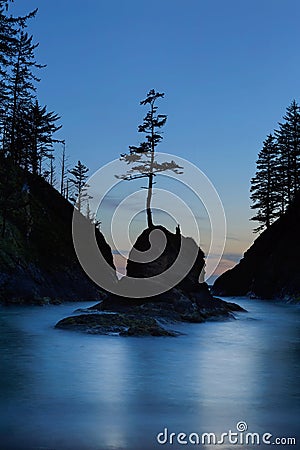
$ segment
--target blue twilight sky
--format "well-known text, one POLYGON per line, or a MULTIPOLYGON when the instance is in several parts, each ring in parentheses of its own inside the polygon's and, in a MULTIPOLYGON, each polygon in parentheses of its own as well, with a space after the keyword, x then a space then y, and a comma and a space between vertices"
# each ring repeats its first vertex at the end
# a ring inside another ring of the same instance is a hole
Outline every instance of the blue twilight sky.
POLYGON ((66 139, 71 164, 80 159, 93 171, 115 158, 130 145, 137 144, 141 137, 137 133, 137 126, 146 112, 138 103, 152 87, 165 93, 165 99, 160 102, 160 112, 169 115, 164 138, 159 150, 184 157, 198 166, 212 180, 224 204, 228 225, 228 237, 223 268, 232 265, 250 245, 253 239, 249 194, 250 179, 254 173, 257 154, 266 135, 274 129, 292 98, 299 100, 300 66, 300 0, 153 0, 149 2, 141 0, 71 0, 16 0, 12 10, 22 13, 38 6, 39 12, 29 28, 40 45, 37 52, 39 62, 48 64, 41 74, 42 79, 38 90, 40 101, 62 116, 63 127, 59 136, 66 139))

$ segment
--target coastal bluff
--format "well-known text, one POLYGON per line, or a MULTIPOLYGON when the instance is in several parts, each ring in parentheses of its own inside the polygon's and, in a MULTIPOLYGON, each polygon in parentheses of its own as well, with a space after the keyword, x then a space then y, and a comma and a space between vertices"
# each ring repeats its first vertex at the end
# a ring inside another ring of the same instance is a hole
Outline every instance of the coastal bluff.
MULTIPOLYGON (((73 206, 55 189, 42 178, 16 168, 18 184, 18 189, 22 196, 18 210, 13 210, 7 215, 5 232, 4 236, 0 236, 0 304, 35 304, 39 305, 69 301, 99 300, 104 297, 104 292, 95 284, 91 281, 79 264, 73 245, 72 234, 72 226, 73 206)), ((112 252, 100 230, 95 229, 99 249, 110 266, 114 268, 112 252)), ((82 220, 86 220, 82 215, 82 220)))
POLYGON ((244 255, 241 261, 232 269, 221 275, 215 282, 212 290, 215 295, 228 296, 252 296, 267 299, 280 299, 288 301, 298 301, 300 298, 300 280, 299 265, 300 243, 299 222, 300 224, 300 197, 299 194, 293 203, 292 203, 284 215, 282 216, 267 229, 261 233, 244 255))

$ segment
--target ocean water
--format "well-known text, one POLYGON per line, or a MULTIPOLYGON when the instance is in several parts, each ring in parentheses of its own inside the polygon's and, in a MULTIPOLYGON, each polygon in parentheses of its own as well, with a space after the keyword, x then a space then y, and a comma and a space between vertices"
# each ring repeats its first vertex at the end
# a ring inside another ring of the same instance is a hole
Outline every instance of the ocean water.
POLYGON ((171 327, 186 334, 176 338, 143 338, 89 335, 54 329, 54 324, 80 307, 86 307, 91 304, 75 303, 58 306, 0 308, 0 450, 155 450, 161 448, 199 448, 238 449, 271 448, 263 444, 244 445, 242 440, 247 432, 273 435, 269 439, 293 437, 299 441, 296 445, 276 445, 276 448, 300 448, 300 308, 235 297, 234 301, 248 309, 246 314, 239 313, 236 320, 198 324, 176 324, 171 327), (220 442, 221 433, 237 432, 237 422, 245 422, 238 427, 247 427, 246 432, 238 431, 239 444, 227 442, 217 445, 196 443, 195 434, 214 433, 220 442), (179 432, 187 434, 181 440, 190 439, 195 443, 183 444, 177 441, 179 432), (156 441, 160 432, 160 442, 156 441))

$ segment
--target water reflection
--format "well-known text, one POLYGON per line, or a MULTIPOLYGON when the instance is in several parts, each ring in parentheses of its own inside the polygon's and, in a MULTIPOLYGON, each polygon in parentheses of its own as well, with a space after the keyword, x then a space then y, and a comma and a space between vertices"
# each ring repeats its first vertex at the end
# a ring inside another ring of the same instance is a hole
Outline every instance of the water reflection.
MULTIPOLYGON (((182 324, 175 327, 187 334, 175 339, 99 337, 53 329, 53 324, 79 304, 56 307, 3 309, 0 325, 0 345, 2 365, 0 391, 2 401, 0 407, 0 433, 6 450, 18 450, 41 447, 59 450, 138 450, 151 450, 162 447, 156 444, 155 436, 166 427, 173 432, 214 432, 218 434, 234 428, 239 420, 246 420, 251 431, 272 433, 278 436, 296 435, 298 428, 300 389, 299 385, 300 343, 300 310, 293 307, 282 307, 261 302, 248 302, 249 315, 242 315, 237 321, 196 325, 182 324)), ((240 447, 228 445, 221 448, 236 449, 240 447)))
POLYGON ((26 393, 26 385, 30 383, 30 378, 32 374, 34 364, 32 359, 34 354, 33 347, 34 343, 30 336, 20 330, 13 322, 6 320, 0 316, 0 365, 1 369, 0 374, 0 384, 1 388, 0 393, 1 402, 9 402, 12 397, 17 397, 26 393))

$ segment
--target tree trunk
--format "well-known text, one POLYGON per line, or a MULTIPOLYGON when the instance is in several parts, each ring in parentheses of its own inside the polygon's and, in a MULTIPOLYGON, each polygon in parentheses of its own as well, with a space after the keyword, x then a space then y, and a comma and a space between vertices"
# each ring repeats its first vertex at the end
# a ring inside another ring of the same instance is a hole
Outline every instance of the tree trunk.
POLYGON ((150 173, 149 178, 148 191, 146 207, 147 217, 147 221, 148 227, 149 229, 153 228, 154 225, 153 224, 151 206, 152 193, 153 183, 153 173, 150 173))
MULTIPOLYGON (((153 224, 151 206, 152 193, 153 185, 153 176, 154 178, 153 169, 154 162, 155 152, 154 142, 152 138, 152 149, 151 153, 150 170, 149 176, 148 191, 146 207, 147 213, 147 219, 148 227, 149 229, 153 228, 153 224)), ((152 137, 154 134, 154 129, 152 124, 152 137)), ((152 106, 152 115, 153 113, 153 104, 152 106)))
MULTIPOLYGON (((65 173, 65 144, 63 144, 62 158, 61 161, 61 180, 60 192, 64 197, 64 193, 65 187, 64 189, 65 173)), ((65 198, 68 198, 68 194, 67 197, 65 198)))
POLYGON ((153 120, 154 110, 154 103, 152 100, 151 105, 151 148, 152 146, 151 152, 151 156, 150 167, 149 176, 148 191, 146 207, 147 213, 147 220, 148 228, 150 229, 154 227, 152 218, 151 203, 152 196, 153 182, 153 176, 154 178, 153 169, 155 153, 155 145, 154 136, 155 132, 153 120))
POLYGON ((291 156, 290 149, 288 149, 287 170, 287 191, 288 205, 292 204, 291 203, 292 195, 292 187, 291 172, 292 174, 291 165, 291 156))
POLYGON ((51 158, 50 161, 50 184, 53 188, 54 182, 54 171, 53 158, 51 158))
POLYGON ((269 228, 271 223, 271 214, 272 210, 271 199, 272 194, 271 189, 271 168, 270 157, 269 159, 267 169, 267 193, 266 197, 267 202, 266 215, 266 227, 269 228))
POLYGON ((17 153, 15 146, 15 130, 16 122, 17 110, 18 88, 19 77, 20 67, 21 52, 21 48, 19 47, 17 63, 16 64, 16 73, 14 81, 13 90, 13 103, 11 127, 10 146, 10 153, 16 165, 19 161, 19 156, 17 153))

